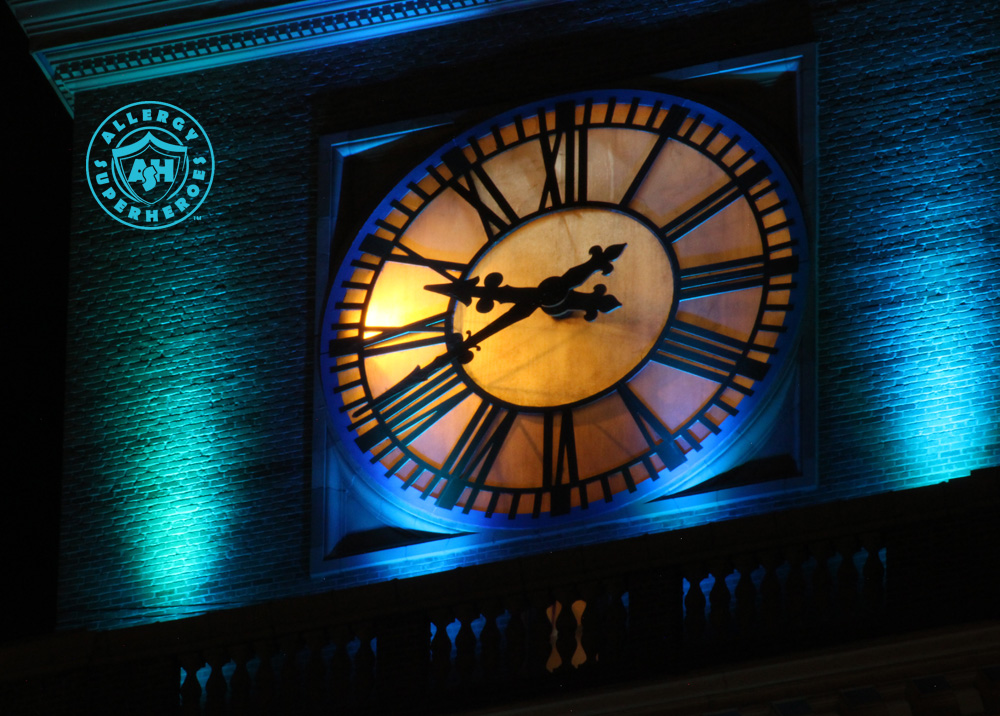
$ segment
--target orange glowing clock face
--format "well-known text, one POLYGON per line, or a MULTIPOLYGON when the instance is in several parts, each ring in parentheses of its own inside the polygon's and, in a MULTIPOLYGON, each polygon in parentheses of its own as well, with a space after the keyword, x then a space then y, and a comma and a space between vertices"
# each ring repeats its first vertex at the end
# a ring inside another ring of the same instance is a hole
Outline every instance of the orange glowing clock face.
POLYGON ((731 447, 790 358, 801 301, 805 245, 804 222, 794 190, 772 155, 742 128, 709 107, 668 95, 622 90, 567 96, 514 109, 462 134, 412 171, 377 208, 348 250, 331 287, 322 325, 320 371, 334 428, 363 479, 403 509, 451 527, 537 527, 605 512, 619 506, 686 489, 712 475, 699 467, 714 453, 731 447))

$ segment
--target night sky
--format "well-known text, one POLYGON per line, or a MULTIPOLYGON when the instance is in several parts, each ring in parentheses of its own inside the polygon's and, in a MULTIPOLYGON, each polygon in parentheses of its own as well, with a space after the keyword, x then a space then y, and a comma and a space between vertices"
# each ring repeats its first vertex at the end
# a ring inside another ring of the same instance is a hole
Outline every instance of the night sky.
POLYGON ((27 41, 7 4, 0 6, 2 21, 2 77, 5 99, 2 117, 5 228, 2 233, 5 281, 6 374, 5 401, 11 414, 6 432, 7 467, 3 474, 2 519, 8 535, 2 552, 3 598, 6 605, 0 625, 0 642, 9 642, 53 631, 55 612, 59 488, 62 465, 62 424, 65 360, 67 266, 69 227, 72 120, 29 52, 27 41))

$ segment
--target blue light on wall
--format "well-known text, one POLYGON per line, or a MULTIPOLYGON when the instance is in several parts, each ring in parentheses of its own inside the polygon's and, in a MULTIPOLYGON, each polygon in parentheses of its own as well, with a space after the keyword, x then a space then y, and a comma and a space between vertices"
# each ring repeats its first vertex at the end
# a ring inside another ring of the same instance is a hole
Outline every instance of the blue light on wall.
POLYGON ((1000 386, 996 380, 1000 366, 1000 292, 994 275, 1000 263, 1000 243, 996 234, 1000 205, 995 182, 983 182, 983 177, 1000 171, 1000 162, 994 153, 982 153, 981 133, 1000 131, 1000 118, 982 116, 975 99, 965 96, 955 102, 929 101, 909 105, 868 130, 873 136, 864 139, 882 148, 869 157, 838 158, 843 171, 861 176, 850 190, 858 195, 854 209, 844 212, 846 195, 828 197, 828 244, 850 237, 855 249, 828 251, 819 299, 832 307, 846 297, 859 309, 850 314, 831 310, 821 337, 828 373, 825 388, 829 413, 824 445, 828 470, 865 475, 881 489, 912 488, 967 476, 971 470, 996 464, 1000 453, 1000 386))
MULTIPOLYGON (((899 360, 888 369, 890 383, 881 401, 886 407, 878 463, 888 473, 912 476, 907 487, 918 487, 968 475, 967 460, 984 458, 997 449, 998 431, 995 418, 1000 410, 1000 396, 990 387, 1000 366, 1000 350, 971 350, 975 335, 985 328, 987 333, 1000 334, 1000 321, 989 317, 989 304, 974 310, 976 298, 963 292, 953 292, 946 281, 938 281, 929 285, 925 296, 910 307, 902 303, 888 312, 890 324, 896 327, 893 338, 907 340, 899 360)), ((932 272, 959 277, 961 268, 938 265, 932 272)), ((980 298, 996 306, 998 298, 995 288, 980 298)))

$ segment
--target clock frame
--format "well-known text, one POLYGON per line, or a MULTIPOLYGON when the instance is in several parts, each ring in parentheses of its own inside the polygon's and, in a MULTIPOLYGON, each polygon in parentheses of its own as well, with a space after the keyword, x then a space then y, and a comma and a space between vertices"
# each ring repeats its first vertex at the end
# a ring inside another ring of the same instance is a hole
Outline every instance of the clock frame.
POLYGON ((535 527, 582 518, 688 489, 712 476, 713 457, 742 450, 740 439, 766 403, 788 383, 801 309, 807 240, 796 191, 775 156, 735 121, 698 102, 656 92, 613 90, 563 96, 518 107, 457 135, 409 173, 377 207, 341 259, 323 312, 319 364, 324 395, 338 441, 365 488, 444 529, 535 527), (534 290, 621 244, 621 253, 563 292, 563 315, 552 316, 541 303, 484 338, 473 339, 519 306, 502 302, 504 288, 534 290), (599 288, 621 305, 605 312, 585 310, 599 288))

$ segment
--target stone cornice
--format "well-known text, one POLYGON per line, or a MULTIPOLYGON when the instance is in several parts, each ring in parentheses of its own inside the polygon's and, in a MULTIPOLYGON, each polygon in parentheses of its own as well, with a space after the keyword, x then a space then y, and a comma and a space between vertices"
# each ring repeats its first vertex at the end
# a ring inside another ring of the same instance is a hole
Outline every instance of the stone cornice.
MULTIPOLYGON (((547 5, 565 0, 399 0, 387 2, 361 2, 348 0, 304 1, 174 23, 182 10, 169 0, 157 11, 149 4, 136 3, 131 14, 118 3, 106 2, 100 12, 59 11, 64 4, 54 0, 35 2, 8 0, 35 48, 33 54, 72 114, 75 92, 152 79, 342 44, 547 5), (151 28, 131 32, 123 31, 129 22, 151 28), (59 42, 67 36, 81 38, 59 42), (47 7, 49 12, 36 12, 47 7)), ((199 3, 207 16, 214 7, 232 7, 232 3, 199 3)))

